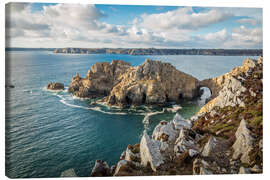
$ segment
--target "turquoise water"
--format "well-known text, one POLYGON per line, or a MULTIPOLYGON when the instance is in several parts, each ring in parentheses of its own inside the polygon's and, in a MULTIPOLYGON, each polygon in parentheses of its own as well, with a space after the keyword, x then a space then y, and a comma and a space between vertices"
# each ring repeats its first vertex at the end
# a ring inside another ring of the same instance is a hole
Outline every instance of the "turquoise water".
MULTIPOLYGON (((96 159, 102 159, 113 165, 119 160, 120 154, 124 151, 128 144, 134 144, 138 142, 143 131, 146 130, 150 134, 155 126, 162 120, 171 120, 174 114, 167 112, 150 116, 149 119, 145 118, 147 113, 161 111, 161 109, 148 109, 144 108, 135 110, 126 110, 122 111, 115 109, 111 109, 101 106, 90 106, 89 101, 85 100, 74 99, 70 94, 65 91, 61 92, 52 92, 46 91, 44 87, 51 81, 61 82, 68 86, 73 76, 78 72, 81 76, 85 76, 87 72, 94 63, 102 61, 110 62, 114 59, 121 59, 129 62, 133 65, 139 65, 147 58, 170 62, 180 70, 193 75, 199 79, 203 79, 217 76, 227 72, 236 66, 241 65, 244 57, 235 56, 231 57, 213 56, 141 56, 119 55, 72 55, 54 54, 50 52, 42 51, 33 52, 29 51, 12 51, 6 53, 6 65, 7 72, 6 79, 7 83, 15 85, 15 88, 8 89, 6 96, 6 175, 13 178, 20 177, 56 177, 60 176, 61 172, 70 168, 74 168, 78 176, 89 176, 96 159)), ((186 118, 190 117, 200 109, 197 102, 181 104, 183 108, 178 112, 186 118)))

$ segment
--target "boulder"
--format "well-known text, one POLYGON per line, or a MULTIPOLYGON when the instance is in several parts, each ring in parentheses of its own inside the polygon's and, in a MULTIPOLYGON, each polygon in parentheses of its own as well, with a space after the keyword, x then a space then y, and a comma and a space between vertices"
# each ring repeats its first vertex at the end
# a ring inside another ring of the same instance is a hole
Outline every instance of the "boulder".
POLYGON ((102 160, 96 160, 95 165, 93 168, 90 176, 96 177, 103 176, 111 176, 112 174, 111 169, 108 165, 107 162, 106 162, 102 160))
POLYGON ((66 170, 61 173, 61 177, 77 177, 77 176, 74 169, 72 168, 67 170, 66 170))
POLYGON ((248 130, 247 125, 244 119, 242 119, 238 128, 235 134, 236 140, 232 147, 233 147, 234 152, 233 155, 233 159, 236 159, 240 157, 241 162, 244 163, 250 164, 251 162, 251 158, 250 160, 249 153, 252 151, 253 147, 253 142, 254 140, 249 129, 248 130))
POLYGON ((152 134, 152 138, 159 141, 163 142, 170 141, 168 142, 173 142, 175 141, 178 134, 178 133, 174 128, 174 126, 172 122, 170 122, 166 124, 165 124, 161 122, 161 123, 158 124, 155 128, 152 134))
POLYGON ((160 148, 160 142, 152 139, 144 132, 144 133, 141 139, 140 146, 140 150, 141 164, 146 167, 148 164, 149 163, 153 171, 155 171, 164 163, 162 153, 161 155, 160 148))
POLYGON ((64 90, 64 84, 56 82, 54 83, 55 82, 50 82, 49 84, 48 82, 47 89, 50 90, 64 90))
POLYGON ((117 164, 117 165, 115 169, 114 176, 126 176, 137 175, 136 172, 138 169, 142 169, 142 168, 140 164, 140 163, 124 160, 120 160, 117 164))
POLYGON ((173 123, 176 130, 180 130, 184 127, 190 129, 192 125, 191 121, 189 120, 184 119, 180 114, 176 113, 176 114, 173 119, 173 123))

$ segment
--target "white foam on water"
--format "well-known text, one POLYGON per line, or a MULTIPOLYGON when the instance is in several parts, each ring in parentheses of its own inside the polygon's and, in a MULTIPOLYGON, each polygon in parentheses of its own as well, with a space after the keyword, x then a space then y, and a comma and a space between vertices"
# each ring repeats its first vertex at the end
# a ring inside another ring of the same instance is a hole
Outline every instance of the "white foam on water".
POLYGON ((60 98, 60 102, 70 107, 83 109, 87 110, 91 110, 100 112, 105 114, 118 115, 127 115, 127 113, 123 112, 109 112, 101 110, 101 108, 97 106, 93 107, 88 107, 72 104, 67 102, 65 98, 61 95, 57 94, 53 94, 60 98))
POLYGON ((172 108, 166 108, 166 109, 168 112, 175 113, 181 109, 183 108, 179 105, 172 105, 172 108))
POLYGON ((84 98, 78 97, 73 95, 72 97, 73 99, 82 100, 89 100, 91 98, 84 98))
POLYGON ((164 113, 165 111, 164 107, 162 111, 158 111, 146 113, 143 113, 145 116, 142 122, 144 125, 144 131, 147 131, 149 128, 150 121, 149 121, 151 116, 164 113))
POLYGON ((47 89, 47 86, 45 86, 41 89, 44 91, 53 92, 55 93, 60 92, 67 92, 67 89, 61 90, 53 90, 47 89))

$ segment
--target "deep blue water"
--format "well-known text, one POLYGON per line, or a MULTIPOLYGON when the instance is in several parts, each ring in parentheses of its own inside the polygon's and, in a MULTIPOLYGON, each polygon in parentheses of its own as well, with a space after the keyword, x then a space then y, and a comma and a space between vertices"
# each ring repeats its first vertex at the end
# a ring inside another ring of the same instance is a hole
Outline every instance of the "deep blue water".
MULTIPOLYGON (((33 52, 29 51, 12 51, 6 53, 7 74, 5 82, 15 85, 15 88, 7 89, 6 104, 6 173, 8 177, 58 177, 65 169, 74 168, 78 176, 89 176, 96 159, 102 159, 113 165, 119 160, 120 154, 124 151, 128 144, 134 144, 139 142, 142 132, 146 129, 150 134, 156 124, 163 120, 171 120, 174 115, 173 113, 168 113, 158 114, 150 117, 148 123, 144 121, 146 112, 155 111, 159 111, 158 109, 145 111, 122 111, 115 109, 108 109, 102 106, 94 107, 89 105, 89 101, 76 99, 66 92, 49 92, 43 88, 51 81, 61 82, 68 86, 72 78, 77 72, 84 77, 92 65, 97 62, 104 61, 110 62, 114 59, 121 59, 129 62, 133 65, 139 65, 147 58, 169 62, 176 66, 179 70, 186 72, 201 80, 207 78, 214 77, 225 73, 229 71, 234 67, 242 64, 244 57, 235 56, 231 57, 227 56, 143 56, 117 55, 72 55, 54 54, 50 52, 42 51, 33 52)), ((187 119, 199 110, 199 106, 195 103, 182 104, 182 109, 178 112, 187 119)))

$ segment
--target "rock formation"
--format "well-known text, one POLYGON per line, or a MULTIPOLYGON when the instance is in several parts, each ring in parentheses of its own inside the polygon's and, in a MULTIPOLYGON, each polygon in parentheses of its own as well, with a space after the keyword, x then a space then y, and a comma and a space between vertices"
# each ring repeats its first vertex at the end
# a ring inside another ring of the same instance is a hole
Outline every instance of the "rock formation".
POLYGON ((77 176, 74 169, 69 169, 65 171, 64 170, 61 174, 61 177, 77 177, 77 176))
POLYGON ((119 78, 121 74, 122 74, 130 68, 130 64, 126 62, 119 60, 113 60, 112 63, 105 62, 101 63, 98 63, 94 64, 88 72, 85 78, 81 78, 77 73, 75 77, 74 76, 71 83, 69 86, 68 91, 72 93, 76 96, 79 97, 83 98, 90 97, 103 97, 109 94, 114 85, 116 85, 120 80, 119 78))
POLYGON ((94 168, 93 168, 90 176, 98 177, 101 176, 112 176, 112 171, 111 169, 105 161, 101 160, 96 160, 94 168))
POLYGON ((47 89, 50 90, 64 90, 64 84, 56 82, 56 83, 51 82, 47 85, 47 89))
POLYGON ((131 67, 130 64, 120 60, 111 62, 111 64, 106 62, 93 65, 85 78, 81 78, 78 74, 73 78, 68 90, 76 96, 81 97, 103 97, 108 96, 103 100, 109 105, 114 105, 122 107, 126 106, 147 104, 151 105, 156 104, 164 104, 168 102, 180 102, 184 99, 191 99, 196 97, 199 95, 198 84, 198 80, 195 78, 178 70, 169 63, 164 63, 147 59, 142 65, 135 67, 131 67))
POLYGON ((135 67, 130 68, 126 73, 122 74, 121 78, 121 82, 114 86, 112 90, 106 100, 107 100, 108 105, 112 105, 125 106, 130 105, 153 104, 164 104, 171 101, 178 102, 182 101, 184 99, 191 99, 198 96, 198 81, 197 79, 178 70, 169 63, 163 63, 159 61, 154 61, 147 59, 142 65, 135 67))

